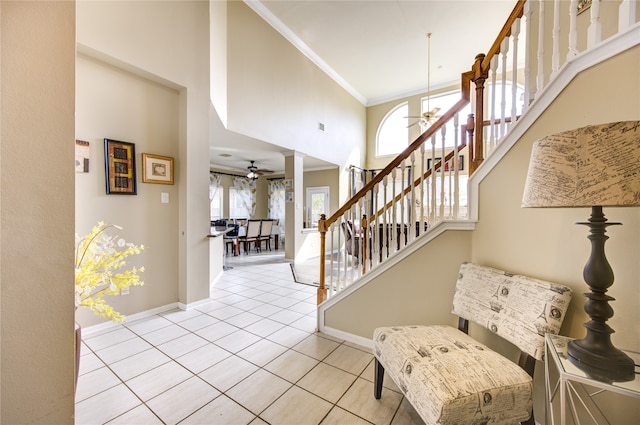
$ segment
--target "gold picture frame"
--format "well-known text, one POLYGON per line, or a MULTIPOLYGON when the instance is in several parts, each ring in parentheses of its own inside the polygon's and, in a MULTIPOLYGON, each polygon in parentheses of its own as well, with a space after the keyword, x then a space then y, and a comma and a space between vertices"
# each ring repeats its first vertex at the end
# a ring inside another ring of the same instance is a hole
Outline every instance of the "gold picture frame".
POLYGON ((135 147, 133 143, 119 141, 105 138, 104 141, 106 194, 120 194, 137 195, 136 182, 135 147))
POLYGON ((143 171, 143 177, 142 182, 147 183, 163 184, 174 185, 174 159, 171 157, 157 155, 146 153, 142 153, 143 171))

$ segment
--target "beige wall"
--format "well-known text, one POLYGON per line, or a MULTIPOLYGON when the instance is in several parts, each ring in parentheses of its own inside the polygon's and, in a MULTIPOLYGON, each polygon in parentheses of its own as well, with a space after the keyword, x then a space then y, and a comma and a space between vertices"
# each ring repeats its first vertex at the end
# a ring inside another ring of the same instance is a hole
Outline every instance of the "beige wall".
MULTIPOLYGON (((325 326, 368 338, 376 326, 398 323, 451 323, 453 319, 449 312, 458 260, 469 259, 474 262, 569 285, 576 292, 560 334, 576 337, 584 336, 583 324, 587 318, 583 310, 584 300, 581 294, 587 290, 582 278, 582 270, 590 252, 587 229, 573 223, 588 220, 589 209, 524 209, 520 207, 532 143, 539 138, 557 132, 594 124, 625 120, 640 120, 640 80, 637 73, 640 68, 640 46, 581 73, 561 94, 503 159, 479 185, 479 221, 475 230, 455 241, 447 232, 425 246, 339 304, 328 309, 325 316, 325 326), (451 243, 445 247, 440 246, 443 236, 451 243), (430 282, 436 282, 426 294, 424 287, 430 282), (423 316, 411 312, 424 311, 423 316), (449 262, 451 252, 455 261, 449 262)), ((617 279, 608 293, 617 299, 612 304, 616 315, 608 322, 616 331, 611 338, 617 347, 640 351, 640 287, 637 282, 640 271, 640 208, 609 208, 604 211, 610 221, 622 221, 623 227, 613 226, 608 229, 607 255, 617 279)), ((611 423, 624 423, 630 417, 640 417, 640 404, 618 400, 607 405, 616 419, 611 423)), ((500 341, 487 331, 472 326, 471 333, 483 342, 503 353, 513 355, 513 347, 500 341)), ((539 422, 544 415, 544 371, 539 363, 535 378, 535 411, 539 422)))
MULTIPOLYGON (((589 255, 590 243, 586 238, 588 231, 586 227, 574 225, 577 221, 587 221, 590 209, 521 209, 520 205, 532 143, 539 138, 557 132, 600 123, 640 119, 640 80, 637 73, 640 68, 640 46, 580 74, 525 134, 518 143, 480 185, 480 198, 479 221, 473 237, 473 256, 476 261, 551 280, 557 280, 573 287, 577 294, 563 328, 563 333, 580 338, 584 333, 582 326, 586 316, 582 309, 584 298, 579 295, 586 289, 582 276, 582 270, 589 255)), ((615 344, 640 351, 640 336, 637 325, 640 321, 640 287, 637 283, 640 267, 637 256, 640 246, 640 210, 636 208, 609 208, 604 211, 610 221, 622 221, 623 227, 609 227, 607 233, 610 238, 606 245, 607 256, 617 277, 609 293, 617 299, 612 304, 617 314, 608 322, 617 332, 611 337, 615 344)))
POLYGON ((1 1, 0 6, 0 92, 0 179, 2 183, 0 194, 0 424, 73 424, 74 398, 74 295, 73 288, 74 180, 75 8, 74 2, 19 2, 1 1))
MULTIPOLYGON (((179 93, 178 108, 172 121, 177 123, 178 129, 173 141, 176 154, 176 199, 170 201, 178 204, 177 242, 178 256, 177 302, 188 305, 209 297, 209 245, 206 236, 209 231, 208 175, 209 165, 210 60, 209 2, 140 2, 136 1, 108 2, 79 1, 77 5, 77 42, 81 51, 119 68, 175 89, 179 93)), ((155 196, 140 214, 153 214, 157 200, 155 196)), ((118 128, 116 124, 104 129, 104 133, 126 132, 127 128, 118 128)), ((136 242, 147 244, 147 240, 154 240, 149 231, 136 242)), ((154 122, 148 122, 148 135, 154 134, 154 122)), ((149 249, 176 249, 155 246, 149 249)))
POLYGON ((227 93, 228 99, 228 129, 291 150, 318 158, 343 167, 350 164, 361 166, 364 162, 365 142, 365 107, 337 84, 247 6, 244 2, 235 1, 227 3, 228 19, 227 93), (318 130, 318 122, 325 123, 325 132, 318 130))
MULTIPOLYGON (((76 232, 80 235, 87 234, 98 221, 120 225, 123 229, 121 235, 128 241, 145 245, 146 249, 139 255, 130 258, 128 264, 142 266, 147 270, 141 275, 146 285, 132 288, 129 295, 108 298, 108 303, 121 313, 127 315, 174 303, 178 300, 178 211, 180 175, 176 172, 174 185, 167 185, 143 183, 142 152, 175 158, 175 165, 180 166, 178 143, 180 92, 80 54, 77 59, 76 138, 90 142, 90 172, 76 174, 76 232), (104 137, 136 144, 137 195, 106 195, 105 190, 104 137), (161 203, 162 192, 169 194, 169 203, 161 203)), ((76 317, 84 327, 104 320, 85 309, 79 309, 76 317)))
POLYGON ((340 173, 338 168, 334 168, 336 169, 312 171, 305 172, 303 178, 303 194, 304 198, 303 207, 305 222, 307 209, 306 198, 306 192, 307 188, 328 186, 330 191, 330 197, 329 214, 327 217, 332 214, 340 207, 339 202, 339 187, 340 173))
POLYGON ((382 326, 417 324, 421 323, 457 325, 457 321, 451 313, 451 302, 460 263, 471 259, 471 232, 451 231, 442 234, 407 257, 395 266, 387 270, 370 283, 360 288, 351 296, 327 310, 325 316, 325 326, 366 338, 371 340, 374 328, 382 326))
MULTIPOLYGON (((418 116, 422 114, 421 105, 422 98, 427 96, 426 92, 367 107, 366 116, 367 135, 366 142, 366 169, 382 169, 396 156, 376 156, 376 139, 378 130, 381 122, 392 109, 404 102, 408 102, 409 116, 418 116)), ((457 83, 450 86, 431 90, 431 97, 448 93, 456 90, 460 90, 460 85, 457 83)), ((407 146, 415 140, 421 134, 419 125, 410 126, 408 133, 407 146)), ((440 149, 435 156, 440 156, 440 149)), ((432 103, 432 107, 437 106, 432 103)))
MULTIPOLYGON (((548 280, 560 282, 574 288, 574 297, 560 334, 580 338, 586 334, 582 325, 588 319, 583 309, 585 299, 581 294, 588 290, 582 278, 582 271, 590 252, 590 243, 587 239, 588 229, 573 223, 586 221, 590 213, 589 208, 569 209, 524 209, 520 207, 532 143, 539 138, 557 132, 594 124, 628 120, 640 120, 640 80, 637 73, 640 68, 640 46, 580 74, 524 135, 519 142, 479 185, 480 204, 478 225, 473 233, 472 261, 548 280)), ((606 245, 606 253, 615 275, 615 281, 608 294, 617 299, 611 303, 616 313, 608 322, 616 332, 611 337, 617 347, 640 351, 640 297, 638 252, 640 252, 640 210, 636 208, 605 208, 605 214, 610 222, 622 222, 623 226, 610 226, 606 232, 610 238, 606 245)), ((640 417, 640 405, 619 398, 609 401, 608 408, 613 417, 612 423, 627 423, 628 418, 640 417)), ((544 382, 544 374, 538 369, 535 382, 536 394, 535 399, 537 416, 541 418, 544 382)), ((483 340, 490 345, 498 345, 495 336, 485 333, 483 340)))

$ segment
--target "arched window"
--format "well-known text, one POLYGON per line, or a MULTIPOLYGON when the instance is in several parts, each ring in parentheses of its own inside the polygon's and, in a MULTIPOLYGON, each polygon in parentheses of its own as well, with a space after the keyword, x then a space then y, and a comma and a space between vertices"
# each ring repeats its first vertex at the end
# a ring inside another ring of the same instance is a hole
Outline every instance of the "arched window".
MULTIPOLYGON (((512 107, 514 98, 513 93, 513 84, 508 80, 504 85, 504 113, 506 117, 510 117, 512 112, 512 107)), ((502 82, 496 82, 495 87, 495 113, 496 117, 500 116, 502 112, 503 94, 503 86, 502 82)), ((516 106, 516 115, 521 116, 524 104, 524 87, 517 84, 515 98, 516 106)), ((490 102, 489 105, 491 105, 491 99, 493 96, 493 89, 491 83, 485 84, 484 97, 490 102)), ((490 118, 491 114, 491 106, 489 106, 484 114, 486 119, 490 118)))
MULTIPOLYGON (((440 108, 436 116, 443 114, 453 107, 461 98, 461 93, 459 89, 455 91, 430 97, 428 101, 426 97, 422 99, 421 105, 422 113, 429 111, 429 108, 440 108)), ((454 134, 454 124, 452 119, 447 123, 446 130, 445 147, 453 147, 455 140, 453 136, 454 134)), ((467 116, 471 113, 471 104, 467 104, 459 113, 459 125, 462 125, 466 123, 467 116)), ((438 136, 438 147, 440 147, 441 140, 438 136)))
POLYGON ((408 145, 408 122, 406 117, 408 116, 408 102, 403 102, 391 110, 382 120, 377 132, 376 141, 376 156, 394 155, 403 151, 408 145))

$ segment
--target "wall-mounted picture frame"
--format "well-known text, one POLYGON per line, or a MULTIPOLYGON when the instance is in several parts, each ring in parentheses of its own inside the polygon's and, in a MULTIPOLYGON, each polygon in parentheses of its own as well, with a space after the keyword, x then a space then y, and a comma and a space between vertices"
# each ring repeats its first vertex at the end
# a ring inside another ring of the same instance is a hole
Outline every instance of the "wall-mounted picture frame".
POLYGON ((106 194, 119 194, 136 195, 136 175, 135 152, 135 145, 131 143, 104 138, 106 194))
POLYGON ((174 185, 174 159, 171 157, 157 155, 146 153, 142 153, 143 173, 143 177, 142 182, 147 183, 165 184, 174 185))
POLYGON ((579 0, 578 2, 577 9, 577 13, 578 15, 584 12, 590 8, 592 4, 592 0, 579 0))
POLYGON ((285 179, 283 180, 284 184, 285 190, 293 190, 293 179, 285 179))
POLYGON ((89 168, 90 145, 88 141, 79 140, 75 140, 75 169, 76 173, 89 173, 89 168))
MULTIPOLYGON (((458 165, 458 171, 463 171, 464 169, 464 155, 459 155, 458 162, 457 167, 458 165)), ((444 164, 444 171, 447 172, 451 170, 452 172, 453 170, 453 164, 452 159, 451 159, 444 164)), ((427 162, 427 169, 431 168, 432 166, 432 159, 428 157, 427 162)), ((441 161, 441 157, 437 157, 433 160, 435 160, 435 164, 436 164, 441 161)), ((441 167, 437 169, 437 173, 441 171, 441 167)))
POLYGON ((286 191, 285 194, 285 202, 288 203, 293 202, 294 196, 294 192, 292 191, 286 191))

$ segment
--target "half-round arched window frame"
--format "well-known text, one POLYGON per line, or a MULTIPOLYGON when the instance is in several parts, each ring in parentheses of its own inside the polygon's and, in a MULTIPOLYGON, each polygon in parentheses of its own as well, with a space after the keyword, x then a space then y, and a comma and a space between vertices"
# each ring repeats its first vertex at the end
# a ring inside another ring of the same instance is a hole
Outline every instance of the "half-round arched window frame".
POLYGON ((409 132, 407 126, 408 106, 408 102, 403 102, 391 109, 382 120, 378 128, 376 136, 376 156, 380 156, 395 155, 401 152, 408 146, 409 132))

